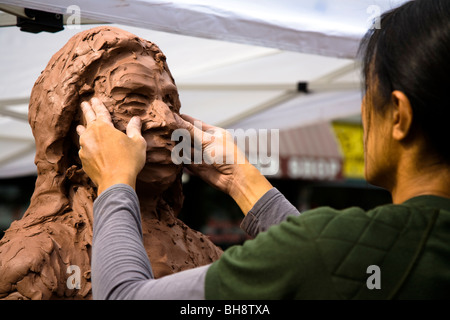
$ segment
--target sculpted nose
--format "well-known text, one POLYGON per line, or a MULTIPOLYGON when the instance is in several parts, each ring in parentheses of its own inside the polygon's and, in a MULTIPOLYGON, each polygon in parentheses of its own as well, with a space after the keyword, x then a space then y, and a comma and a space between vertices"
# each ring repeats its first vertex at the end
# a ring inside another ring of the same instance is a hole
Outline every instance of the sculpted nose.
POLYGON ((152 102, 152 103, 146 116, 144 123, 144 129, 155 128, 166 129, 164 130, 172 131, 175 129, 176 121, 174 117, 173 112, 167 104, 160 100, 156 100, 152 102))

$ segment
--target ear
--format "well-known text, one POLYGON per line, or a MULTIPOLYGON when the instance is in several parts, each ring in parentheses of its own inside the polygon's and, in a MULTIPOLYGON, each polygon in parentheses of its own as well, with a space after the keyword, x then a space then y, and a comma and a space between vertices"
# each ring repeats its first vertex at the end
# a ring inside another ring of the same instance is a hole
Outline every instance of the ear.
POLYGON ((409 100, 407 96, 402 92, 397 90, 392 92, 393 114, 393 125, 392 136, 394 139, 399 141, 405 139, 408 135, 410 133, 413 119, 413 113, 411 105, 409 100))

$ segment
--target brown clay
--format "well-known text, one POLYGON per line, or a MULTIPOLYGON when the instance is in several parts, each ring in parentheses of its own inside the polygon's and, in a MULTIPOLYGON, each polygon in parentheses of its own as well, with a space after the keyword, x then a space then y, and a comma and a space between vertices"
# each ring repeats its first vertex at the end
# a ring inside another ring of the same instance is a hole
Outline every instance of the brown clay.
POLYGON ((80 107, 81 102, 95 96, 101 99, 110 111, 116 127, 124 132, 127 123, 133 115, 139 115, 143 121, 143 133, 148 145, 147 164, 139 175, 136 189, 140 202, 145 246, 156 278, 213 262, 223 252, 205 236, 189 227, 177 218, 183 202, 181 178, 182 167, 174 165, 170 160, 170 152, 174 142, 170 140, 170 134, 175 128, 173 113, 179 113, 180 103, 176 86, 163 54, 156 45, 123 30, 109 26, 95 28, 81 32, 69 40, 67 44, 54 55, 34 85, 31 95, 29 109, 29 120, 36 143, 36 162, 38 174, 34 192, 28 209, 21 220, 13 222, 0 242, 0 299, 91 299, 90 263, 93 225, 93 202, 97 195, 95 186, 83 171, 78 154, 78 137, 75 129, 77 124, 84 123, 80 107), (68 266, 78 266, 82 274, 80 290, 67 285, 68 266))

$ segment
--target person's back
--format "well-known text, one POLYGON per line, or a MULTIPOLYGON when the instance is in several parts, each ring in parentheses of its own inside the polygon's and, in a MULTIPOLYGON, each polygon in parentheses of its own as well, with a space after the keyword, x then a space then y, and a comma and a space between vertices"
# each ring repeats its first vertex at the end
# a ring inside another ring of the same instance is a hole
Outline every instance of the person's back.
MULTIPOLYGON (((404 299, 450 299, 450 199, 430 196, 422 196, 411 200, 416 206, 413 216, 421 216, 423 221, 428 221, 428 225, 418 246, 414 257, 404 275, 404 284, 399 289, 398 294, 393 298, 404 299)), ((418 218, 410 222, 409 229, 418 228, 412 222, 416 221, 418 218)))
POLYGON ((211 266, 206 279, 206 297, 210 299, 232 299, 236 298, 255 299, 265 298, 272 299, 439 299, 447 297, 450 287, 450 246, 450 199, 432 196, 419 196, 397 205, 393 204, 381 206, 367 212, 357 207, 340 210, 324 207, 308 211, 298 216, 291 216, 284 222, 257 236, 256 241, 248 241, 243 247, 237 246, 226 251, 220 260, 211 266), (246 282, 250 277, 259 281, 246 282))

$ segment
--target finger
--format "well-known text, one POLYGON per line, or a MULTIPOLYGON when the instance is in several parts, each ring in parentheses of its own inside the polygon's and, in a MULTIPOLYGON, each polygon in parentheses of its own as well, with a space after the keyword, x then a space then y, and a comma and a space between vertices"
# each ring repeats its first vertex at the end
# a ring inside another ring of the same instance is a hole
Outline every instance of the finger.
POLYGON ((79 144, 81 150, 82 146, 85 146, 86 135, 81 135, 79 139, 79 144))
POLYGON ((85 132, 86 128, 82 125, 78 125, 76 128, 76 130, 79 136, 80 136, 85 132))
POLYGON ((148 130, 156 128, 161 128, 161 123, 158 121, 154 121, 150 119, 149 120, 141 124, 145 127, 145 130, 148 130))
POLYGON ((84 151, 81 146, 79 150, 78 149, 78 153, 80 160, 82 160, 83 162, 84 156, 84 151))
POLYGON ((194 133, 194 127, 193 122, 187 121, 184 119, 179 115, 175 113, 174 112, 174 117, 179 128, 188 130, 191 135, 191 137, 194 133))
POLYGON ((198 136, 200 137, 202 133, 205 134, 207 130, 206 127, 207 127, 213 130, 214 127, 209 125, 205 125, 202 121, 186 115, 182 115, 174 114, 176 120, 179 127, 187 130, 193 135, 197 137, 198 136))
POLYGON ((113 125, 110 113, 106 107, 100 99, 96 98, 92 98, 91 101, 92 107, 98 120, 101 120, 113 126, 113 125))
POLYGON ((132 118, 131 118, 126 128, 126 133, 129 138, 132 138, 136 136, 142 136, 141 132, 142 124, 140 117, 136 116, 132 118))
POLYGON ((197 141, 201 146, 203 139, 204 135, 209 135, 209 134, 202 131, 201 128, 201 122, 197 122, 191 119, 194 119, 192 118, 188 120, 192 120, 192 124, 190 121, 187 121, 182 118, 178 114, 174 114, 175 118, 176 121, 178 126, 183 129, 188 130, 189 133, 192 141, 197 141))
POLYGON ((194 121, 198 121, 199 120, 191 116, 184 114, 180 114, 179 116, 186 121, 191 122, 189 123, 194 124, 194 121))
POLYGON ((217 128, 217 127, 214 126, 206 123, 200 120, 185 114, 181 114, 180 117, 184 120, 190 123, 199 127, 202 131, 213 130, 217 128))
POLYGON ((90 104, 86 101, 85 101, 81 103, 81 108, 87 124, 88 124, 96 120, 96 115, 90 104))

